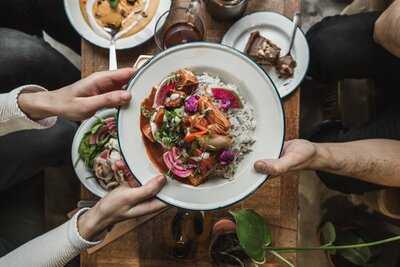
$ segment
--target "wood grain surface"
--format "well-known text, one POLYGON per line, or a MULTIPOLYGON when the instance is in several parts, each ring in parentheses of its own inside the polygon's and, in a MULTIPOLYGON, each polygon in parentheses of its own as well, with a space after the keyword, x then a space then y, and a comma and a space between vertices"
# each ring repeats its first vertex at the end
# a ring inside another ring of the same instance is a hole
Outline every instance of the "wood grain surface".
MULTIPOLYGON (((208 248, 209 240, 207 236, 197 243, 195 253, 185 260, 177 260, 170 255, 167 242, 171 221, 176 213, 176 209, 170 209, 165 212, 94 253, 90 255, 86 252, 81 254, 81 267, 92 267, 97 266, 102 267, 125 266, 137 267, 141 266, 152 267, 168 267, 192 266, 201 267, 212 266, 208 254, 208 248)), ((274 245, 279 246, 296 246, 298 238, 298 174, 293 174, 268 180, 253 196, 229 209, 252 208, 262 215, 270 226, 272 230, 274 245)), ((82 45, 82 77, 87 76, 94 72, 108 69, 108 51, 94 46, 83 40, 82 45)), ((257 11, 274 11, 291 18, 294 12, 300 9, 300 0, 250 0, 246 13, 251 13, 257 11)), ((286 140, 298 138, 300 111, 300 98, 299 89, 283 100, 286 120, 286 140)), ((140 54, 155 54, 157 50, 153 40, 149 40, 148 42, 138 47, 123 51, 118 51, 118 63, 120 67, 132 66, 140 54)), ((215 22, 208 14, 206 19, 207 29, 207 40, 211 42, 220 42, 223 35, 233 22, 215 22)), ((227 215, 227 209, 207 214, 214 220, 227 215)), ((92 195, 82 186, 81 199, 94 199, 92 195)), ((275 259, 271 259, 263 266, 275 266, 275 259)), ((296 258, 294 254, 286 255, 292 262, 296 263, 296 258)))

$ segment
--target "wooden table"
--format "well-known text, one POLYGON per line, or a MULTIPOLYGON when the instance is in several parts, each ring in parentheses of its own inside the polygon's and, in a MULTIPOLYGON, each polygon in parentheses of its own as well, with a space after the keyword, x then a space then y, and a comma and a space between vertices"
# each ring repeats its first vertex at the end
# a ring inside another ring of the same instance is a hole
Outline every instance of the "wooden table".
MULTIPOLYGON (((212 266, 209 260, 207 242, 200 243, 193 258, 182 260, 176 260, 168 254, 164 241, 165 229, 175 214, 176 209, 171 209, 93 254, 81 253, 81 267, 105 266, 109 267, 116 266, 177 267, 182 266, 212 266)), ((298 238, 298 174, 293 174, 270 180, 252 196, 236 206, 229 208, 233 209, 243 207, 254 209, 266 219, 272 230, 274 245, 279 246, 296 246, 298 238)), ((82 47, 82 77, 87 76, 94 72, 108 69, 108 51, 94 46, 83 40, 82 47)), ((293 13, 300 8, 300 0, 251 0, 246 13, 257 11, 275 11, 292 18, 293 13)), ((300 110, 300 98, 299 89, 284 100, 284 105, 286 120, 286 140, 298 138, 300 110)), ((156 47, 152 39, 146 43, 136 48, 118 52, 118 62, 120 67, 127 66, 132 66, 138 56, 142 54, 151 54, 156 51, 156 47)), ((223 35, 233 22, 218 23, 207 16, 208 34, 207 39, 212 42, 220 42, 223 35)), ((90 199, 94 197, 82 185, 81 199, 90 199)), ((217 218, 226 214, 226 210, 211 213, 213 217, 217 218)), ((296 255, 286 255, 292 262, 296 263, 296 255)), ((264 266, 277 266, 268 263, 264 266)))

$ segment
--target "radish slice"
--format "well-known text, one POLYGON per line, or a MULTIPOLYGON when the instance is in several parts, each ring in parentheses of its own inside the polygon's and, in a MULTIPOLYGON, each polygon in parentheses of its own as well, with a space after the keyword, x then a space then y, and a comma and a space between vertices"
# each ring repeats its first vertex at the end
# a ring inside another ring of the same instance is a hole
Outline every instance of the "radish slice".
POLYGON ((171 170, 173 167, 172 163, 169 157, 170 152, 169 154, 169 152, 165 152, 163 155, 163 160, 168 169, 171 170))
POLYGON ((170 92, 172 92, 175 88, 175 83, 168 83, 170 84, 165 84, 160 87, 157 91, 156 95, 155 96, 155 107, 161 106, 164 105, 165 100, 170 92))
POLYGON ((189 176, 193 173, 193 170, 187 168, 180 165, 181 163, 182 162, 177 159, 177 150, 175 147, 171 149, 173 150, 168 151, 163 154, 163 160, 168 169, 175 175, 181 178, 185 178, 189 176))
POLYGON ((239 97, 236 92, 233 91, 228 89, 222 88, 212 88, 211 90, 214 98, 220 100, 229 101, 230 105, 230 108, 239 109, 237 108, 242 108, 243 106, 239 97))

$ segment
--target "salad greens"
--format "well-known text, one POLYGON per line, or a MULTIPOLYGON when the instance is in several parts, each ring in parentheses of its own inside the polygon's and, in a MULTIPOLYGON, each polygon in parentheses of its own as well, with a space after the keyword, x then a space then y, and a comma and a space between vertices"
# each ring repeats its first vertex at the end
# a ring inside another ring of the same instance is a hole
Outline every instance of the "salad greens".
POLYGON ((116 9, 119 3, 119 0, 109 0, 110 6, 115 9, 115 7, 116 9))
POLYGON ((150 110, 148 109, 142 105, 141 108, 141 113, 146 119, 150 119, 155 112, 154 108, 153 110, 150 110))
POLYGON ((99 142, 95 144, 91 144, 90 141, 90 136, 97 133, 97 132, 104 124, 104 120, 99 118, 97 120, 91 129, 91 130, 86 133, 85 134, 79 146, 78 150, 80 157, 89 168, 92 168, 95 157, 102 151, 105 145, 109 140, 112 136, 108 135, 103 139, 99 142))
POLYGON ((175 145, 183 138, 184 134, 184 130, 182 126, 182 120, 184 113, 183 107, 172 110, 166 110, 165 113, 163 123, 160 129, 156 133, 154 137, 157 141, 163 143, 166 147, 170 148, 175 145))

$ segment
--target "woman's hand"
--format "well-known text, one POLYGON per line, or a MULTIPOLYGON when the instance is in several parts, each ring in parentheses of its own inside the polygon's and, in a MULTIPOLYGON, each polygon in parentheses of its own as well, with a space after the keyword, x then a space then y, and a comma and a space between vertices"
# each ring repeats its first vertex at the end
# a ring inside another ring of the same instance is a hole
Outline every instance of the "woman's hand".
POLYGON ((273 176, 278 176, 292 171, 296 171, 306 169, 312 169, 318 159, 317 152, 317 145, 308 141, 304 140, 292 140, 285 143, 282 153, 281 158, 277 159, 271 159, 259 160, 255 162, 254 167, 257 172, 273 176))
POLYGON ((21 93, 18 99, 18 103, 22 111, 34 120, 38 120, 53 116, 60 116, 70 120, 78 121, 86 119, 94 115, 96 111, 102 108, 111 108, 126 104, 131 100, 131 95, 127 92, 121 89, 130 79, 134 72, 132 68, 126 68, 115 71, 107 71, 95 73, 73 84, 54 91, 30 93, 21 93))
POLYGON ((154 198, 164 185, 166 181, 165 176, 157 176, 141 187, 132 188, 127 185, 122 185, 112 191, 102 199, 91 209, 82 215, 78 220, 78 227, 80 235, 88 241, 108 227, 118 222, 128 219, 138 217, 158 211, 166 207, 166 204, 154 198))

